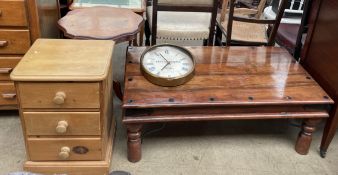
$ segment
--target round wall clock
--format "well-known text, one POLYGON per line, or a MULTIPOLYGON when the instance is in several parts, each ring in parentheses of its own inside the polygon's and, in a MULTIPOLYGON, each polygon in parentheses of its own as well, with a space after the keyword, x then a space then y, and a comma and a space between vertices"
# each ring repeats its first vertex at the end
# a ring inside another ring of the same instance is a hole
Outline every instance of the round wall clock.
POLYGON ((161 44, 163 45, 158 45, 151 47, 144 51, 141 57, 140 64, 142 73, 147 80, 154 84, 162 86, 177 86, 185 83, 189 81, 194 75, 195 65, 195 61, 191 53, 186 49, 182 47, 174 45, 168 44, 161 44))

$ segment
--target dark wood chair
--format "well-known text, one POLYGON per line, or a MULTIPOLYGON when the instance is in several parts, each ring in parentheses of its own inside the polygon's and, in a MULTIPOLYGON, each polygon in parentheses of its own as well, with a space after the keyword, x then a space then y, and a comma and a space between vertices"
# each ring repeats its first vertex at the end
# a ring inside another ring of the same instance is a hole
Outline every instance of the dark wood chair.
POLYGON ((151 33, 151 45, 155 45, 157 38, 171 39, 194 40, 206 40, 208 45, 213 45, 214 34, 219 0, 189 0, 185 1, 177 0, 153 0, 152 5, 147 10, 147 17, 150 31, 146 32, 146 44, 149 43, 149 32, 151 33), (184 13, 186 12, 196 12, 194 13, 184 13))
MULTIPOLYGON (((287 4, 287 0, 282 0, 278 13, 275 19, 271 20, 265 19, 261 19, 260 15, 253 15, 251 18, 250 14, 248 15, 238 12, 235 8, 235 0, 224 0, 223 3, 222 12, 220 18, 217 19, 216 45, 222 45, 222 35, 226 36, 226 46, 235 45, 256 45, 254 46, 262 45, 271 46, 275 44, 275 38, 281 19, 282 18, 287 4), (271 27, 270 32, 267 32, 267 26, 271 27), (229 9, 227 8, 229 2, 229 9)), ((263 9, 264 5, 260 5, 260 8, 263 9)))
POLYGON ((303 46, 303 41, 306 35, 308 28, 308 19, 310 11, 309 7, 311 6, 312 0, 306 0, 304 6, 303 14, 301 19, 301 23, 299 24, 280 24, 280 25, 277 32, 276 39, 276 43, 281 46, 285 47, 290 53, 290 54, 294 56, 294 58, 298 60, 303 46))

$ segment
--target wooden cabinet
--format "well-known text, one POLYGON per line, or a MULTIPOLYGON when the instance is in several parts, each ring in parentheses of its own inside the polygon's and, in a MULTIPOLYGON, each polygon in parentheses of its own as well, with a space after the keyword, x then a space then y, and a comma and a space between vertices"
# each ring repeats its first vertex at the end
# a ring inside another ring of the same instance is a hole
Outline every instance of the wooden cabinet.
POLYGON ((24 165, 24 169, 31 172, 46 174, 62 174, 101 175, 108 174, 111 159, 115 122, 112 116, 112 66, 111 61, 114 45, 113 41, 66 40, 44 39, 38 39, 14 69, 10 76, 15 83, 19 104, 19 108, 26 146, 27 161, 24 165))
POLYGON ((42 37, 55 38, 59 38, 59 31, 57 30, 56 23, 59 17, 59 12, 57 6, 57 1, 33 0, 0 0, 0 109, 17 109, 16 96, 13 84, 9 79, 9 75, 12 70, 36 39, 42 37))
POLYGON ((323 136, 320 148, 320 153, 322 157, 325 157, 330 144, 336 133, 338 126, 338 54, 338 37, 337 33, 338 29, 338 1, 334 0, 313 0, 309 14, 309 27, 307 36, 302 54, 301 62, 307 70, 316 80, 330 96, 335 102, 331 109, 330 117, 327 121, 323 134, 323 136))

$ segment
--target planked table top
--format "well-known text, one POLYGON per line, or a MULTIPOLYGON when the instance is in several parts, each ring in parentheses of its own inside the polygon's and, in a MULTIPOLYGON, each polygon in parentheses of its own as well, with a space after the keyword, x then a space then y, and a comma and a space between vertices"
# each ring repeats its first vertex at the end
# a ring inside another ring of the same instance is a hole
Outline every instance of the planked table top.
POLYGON ((152 108, 175 107, 222 106, 241 106, 264 105, 294 105, 329 104, 334 103, 326 93, 292 56, 284 48, 270 47, 186 47, 194 56, 196 60, 196 66, 194 78, 186 84, 175 87, 161 87, 148 82, 142 75, 140 69, 139 60, 142 53, 147 47, 134 47, 128 49, 126 66, 123 108, 152 108))

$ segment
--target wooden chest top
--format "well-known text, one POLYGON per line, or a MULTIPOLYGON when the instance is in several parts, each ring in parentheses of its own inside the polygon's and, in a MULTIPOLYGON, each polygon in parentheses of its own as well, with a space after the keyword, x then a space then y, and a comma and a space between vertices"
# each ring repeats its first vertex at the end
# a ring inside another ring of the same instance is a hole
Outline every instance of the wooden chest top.
POLYGON ((123 108, 147 108, 170 107, 222 106, 255 105, 276 105, 295 104, 299 105, 324 104, 329 104, 333 102, 332 100, 303 68, 299 63, 295 61, 285 49, 273 47, 232 47, 228 48, 218 47, 187 47, 195 57, 197 63, 194 78, 186 84, 175 87, 161 87, 148 82, 142 75, 140 70, 139 59, 145 47, 128 48, 126 67, 125 84, 123 103, 123 108))
POLYGON ((29 50, 16 67, 11 74, 11 79, 17 81, 98 81, 103 79, 107 76, 113 52, 114 45, 114 41, 91 40, 42 39, 38 39, 29 50))

